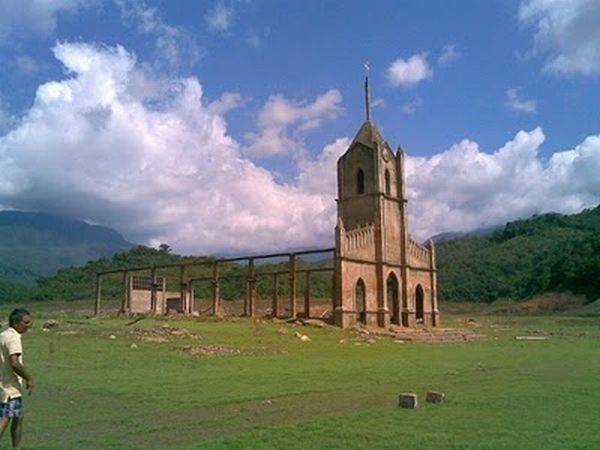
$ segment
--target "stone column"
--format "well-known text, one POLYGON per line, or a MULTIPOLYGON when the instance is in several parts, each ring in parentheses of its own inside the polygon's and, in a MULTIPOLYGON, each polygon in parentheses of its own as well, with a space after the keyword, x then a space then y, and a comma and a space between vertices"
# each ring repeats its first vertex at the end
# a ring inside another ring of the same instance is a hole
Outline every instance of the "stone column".
POLYGON ((310 277, 311 273, 308 269, 305 274, 305 282, 304 303, 304 308, 305 318, 308 319, 310 318, 310 277))
MULTIPOLYGON (((156 308, 156 312, 159 313, 165 313, 166 305, 166 295, 167 291, 166 282, 166 277, 162 277, 162 287, 160 303, 157 302, 156 308)), ((185 310, 182 311, 185 313, 185 310)))
POLYGON ((125 271, 123 271, 122 284, 122 299, 119 314, 123 314, 127 312, 128 298, 129 291, 128 286, 128 273, 125 269, 125 271))
POLYGON ((157 300, 156 290, 158 286, 157 287, 156 271, 156 267, 152 267, 151 272, 151 293, 150 308, 151 312, 156 312, 157 300))
POLYGON ((213 267, 213 299, 212 312, 213 316, 221 316, 220 292, 219 271, 219 265, 216 261, 213 267))
POLYGON ((187 312, 191 313, 190 308, 189 302, 187 300, 188 287, 187 284, 187 265, 180 265, 180 296, 181 308, 184 313, 187 312))
POLYGON ((336 257, 337 253, 335 250, 333 253, 333 267, 331 283, 332 283, 331 288, 331 308, 332 306, 331 313, 332 311, 331 317, 335 320, 336 297, 337 290, 336 288, 337 278, 336 274, 337 270, 336 257))
POLYGON ((276 272, 273 276, 273 287, 272 308, 272 316, 273 318, 277 318, 279 314, 279 307, 278 286, 278 275, 276 272))
POLYGON ((430 259, 430 267, 431 309, 431 325, 435 327, 440 325, 439 310, 438 306, 437 293, 437 279, 436 258, 436 254, 434 242, 431 240, 429 241, 430 259))
POLYGON ((295 319, 297 315, 296 300, 296 254, 291 254, 289 258, 289 271, 290 293, 290 316, 295 319))
POLYGON ((130 314, 131 310, 131 304, 133 285, 133 275, 129 275, 128 277, 127 290, 128 288, 127 305, 127 310, 130 314))
POLYGON ((338 215, 338 221, 335 230, 335 249, 333 257, 334 270, 333 279, 334 277, 332 300, 334 323, 338 326, 344 328, 349 327, 348 318, 348 314, 345 308, 343 297, 343 286, 344 282, 343 277, 343 268, 342 257, 344 253, 343 237, 345 233, 344 225, 342 220, 338 215))
POLYGON ((94 314, 95 316, 99 315, 100 311, 101 303, 101 299, 102 279, 102 275, 98 274, 97 273, 96 280, 96 297, 95 301, 94 314))
POLYGON ((399 325, 407 325, 411 327, 408 285, 409 269, 409 245, 407 211, 407 202, 405 186, 404 160, 405 156, 403 149, 399 146, 396 157, 397 179, 397 187, 399 200, 401 220, 401 236, 400 240, 401 262, 401 290, 400 295, 401 313, 398 317, 399 325))
POLYGON ((245 315, 252 317, 254 317, 255 313, 255 280, 254 259, 250 257, 248 264, 248 268, 246 284, 246 308, 245 315))
POLYGON ((195 303, 194 294, 194 290, 191 283, 190 282, 188 289, 187 296, 188 294, 189 312, 191 314, 193 314, 194 310, 195 303))
POLYGON ((384 203, 384 196, 378 195, 378 209, 377 213, 378 221, 375 227, 375 247, 376 269, 376 284, 377 288, 376 297, 377 304, 376 317, 366 320, 369 324, 387 328, 389 325, 389 312, 386 300, 386 282, 384 274, 384 267, 383 262, 385 254, 385 241, 384 224, 386 223, 384 203))

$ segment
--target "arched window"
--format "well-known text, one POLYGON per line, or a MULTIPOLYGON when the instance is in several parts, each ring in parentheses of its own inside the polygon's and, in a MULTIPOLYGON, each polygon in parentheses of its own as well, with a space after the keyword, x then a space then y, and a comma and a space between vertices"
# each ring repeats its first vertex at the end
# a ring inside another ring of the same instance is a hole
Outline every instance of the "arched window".
POLYGON ((364 174, 363 170, 359 168, 357 172, 357 193, 360 194, 364 194, 365 190, 364 181, 364 174))
POLYGON ((359 279, 356 284, 355 291, 355 300, 356 310, 358 314, 358 320, 366 325, 366 291, 364 281, 361 279, 359 279))
POLYGON ((385 171, 385 194, 387 195, 391 195, 390 173, 388 169, 387 168, 385 171))

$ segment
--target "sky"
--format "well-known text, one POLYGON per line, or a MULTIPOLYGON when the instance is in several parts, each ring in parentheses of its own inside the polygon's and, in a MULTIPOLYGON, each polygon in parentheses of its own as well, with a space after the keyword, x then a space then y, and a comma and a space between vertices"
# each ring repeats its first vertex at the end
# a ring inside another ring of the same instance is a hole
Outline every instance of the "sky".
POLYGON ((209 0, 205 1, 65 0, 0 0, 0 197, 0 209, 41 211, 112 227, 133 242, 154 246, 167 242, 175 251, 191 254, 241 254, 332 245, 336 214, 336 163, 365 119, 363 83, 368 62, 372 97, 372 118, 392 147, 405 149, 411 234, 420 241, 442 232, 468 231, 546 212, 574 213, 600 204, 600 0, 446 1, 341 1, 209 0))

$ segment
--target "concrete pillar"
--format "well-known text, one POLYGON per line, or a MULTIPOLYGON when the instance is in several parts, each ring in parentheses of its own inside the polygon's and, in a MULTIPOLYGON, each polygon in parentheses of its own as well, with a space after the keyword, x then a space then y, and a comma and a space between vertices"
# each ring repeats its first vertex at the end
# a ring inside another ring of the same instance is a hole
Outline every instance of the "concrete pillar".
POLYGON ((246 282, 246 298, 244 311, 244 315, 252 317, 255 315, 255 296, 254 259, 250 257, 248 263, 248 268, 246 282))
POLYGON ((166 283, 166 277, 162 277, 162 289, 159 303, 157 300, 156 311, 158 313, 164 314, 166 311, 166 294, 167 290, 166 283))
POLYGON ((151 312, 156 312, 157 300, 156 290, 158 286, 157 287, 156 271, 156 267, 152 267, 151 272, 151 295, 150 308, 151 312))
POLYGON ((278 286, 278 275, 276 272, 273 276, 273 287, 272 308, 272 317, 277 318, 279 314, 279 307, 278 286))
POLYGON ((128 286, 128 273, 126 270, 123 272, 122 281, 122 298, 121 305, 119 310, 119 314, 123 314, 127 312, 128 298, 129 291, 128 286))
POLYGON ((128 288, 127 304, 126 308, 128 312, 131 312, 131 302, 133 286, 133 275, 129 275, 128 278, 127 288, 128 288))
POLYGON ((290 316, 295 319, 297 315, 296 300, 296 254, 290 254, 289 261, 289 271, 290 293, 290 316))
POLYGON ((101 303, 101 299, 102 279, 102 275, 98 274, 97 273, 96 280, 96 295, 94 311, 94 315, 96 316, 100 313, 101 303))
POLYGON ((304 310, 305 318, 310 318, 310 277, 311 273, 308 269, 305 273, 305 282, 304 303, 304 310))
POLYGON ((213 299, 212 312, 213 316, 220 316, 221 314, 220 292, 219 269, 219 265, 216 261, 213 267, 213 299))
POLYGON ((188 287, 187 284, 187 265, 180 265, 180 297, 181 307, 182 311, 186 312, 191 313, 189 302, 187 300, 188 287))
POLYGON ((187 295, 188 293, 189 313, 193 315, 195 303, 194 294, 194 290, 191 284, 189 284, 188 290, 187 295))

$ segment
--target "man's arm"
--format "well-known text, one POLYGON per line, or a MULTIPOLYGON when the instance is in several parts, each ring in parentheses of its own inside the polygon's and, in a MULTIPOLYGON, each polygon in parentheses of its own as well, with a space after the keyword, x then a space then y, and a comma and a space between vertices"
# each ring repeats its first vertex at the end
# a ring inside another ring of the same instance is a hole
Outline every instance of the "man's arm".
POLYGON ((26 386, 30 395, 34 388, 34 384, 32 376, 29 373, 19 359, 20 354, 10 354, 10 364, 14 372, 21 377, 26 381, 26 386))

